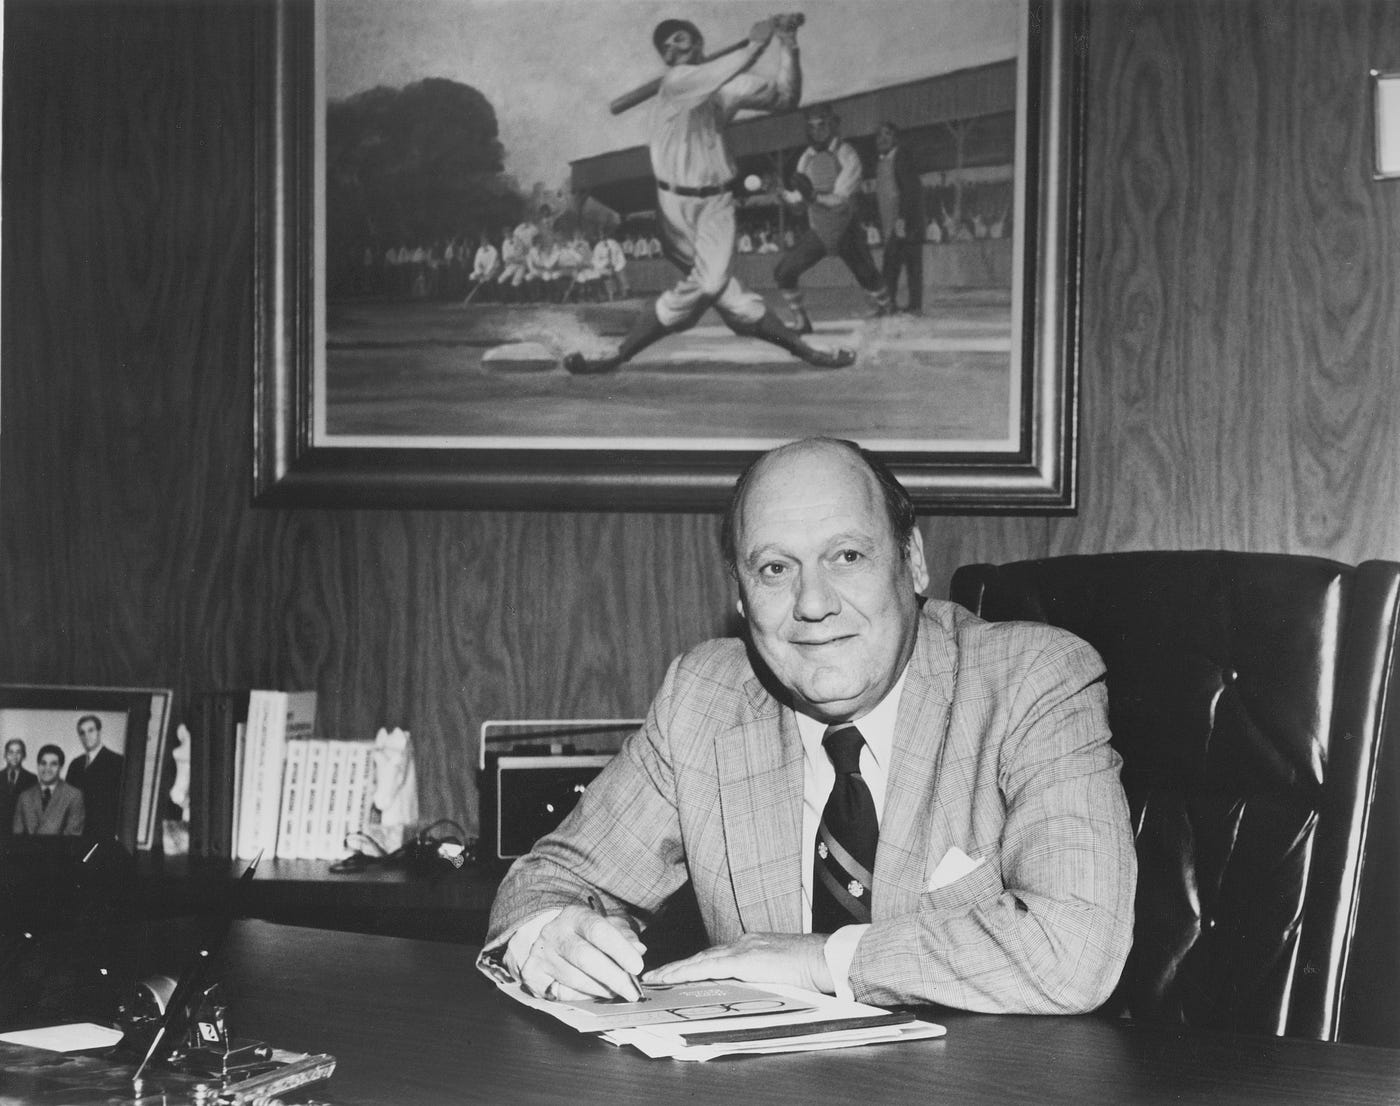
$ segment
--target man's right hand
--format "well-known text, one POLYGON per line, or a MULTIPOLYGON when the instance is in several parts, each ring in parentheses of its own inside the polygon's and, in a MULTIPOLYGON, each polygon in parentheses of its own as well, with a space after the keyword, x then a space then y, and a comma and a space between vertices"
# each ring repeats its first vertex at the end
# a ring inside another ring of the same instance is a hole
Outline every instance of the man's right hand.
POLYGON ((776 32, 781 42, 789 46, 795 46, 797 32, 804 22, 804 17, 800 12, 790 14, 782 14, 771 17, 776 32))
POLYGON ((641 998, 631 979, 642 971, 645 947, 623 917, 606 916, 582 906, 568 906, 544 926, 520 967, 520 978, 523 985, 534 994, 563 999, 610 999, 616 996, 631 1002, 641 998))

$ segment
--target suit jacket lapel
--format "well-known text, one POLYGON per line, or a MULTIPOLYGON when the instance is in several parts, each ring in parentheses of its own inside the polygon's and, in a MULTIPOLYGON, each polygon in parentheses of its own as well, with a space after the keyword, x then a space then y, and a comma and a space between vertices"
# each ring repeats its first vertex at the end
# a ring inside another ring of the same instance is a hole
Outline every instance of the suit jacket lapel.
POLYGON ((716 748, 721 814, 737 906, 746 932, 800 932, 802 928, 801 824, 802 812, 802 747, 794 719, 753 677, 743 689, 746 701, 740 726, 719 738, 716 748))
POLYGON ((877 855, 873 895, 875 919, 911 913, 943 851, 937 842, 948 837, 934 799, 956 672, 956 650, 950 637, 935 619, 925 616, 920 618, 919 635, 909 665, 898 711, 877 855))

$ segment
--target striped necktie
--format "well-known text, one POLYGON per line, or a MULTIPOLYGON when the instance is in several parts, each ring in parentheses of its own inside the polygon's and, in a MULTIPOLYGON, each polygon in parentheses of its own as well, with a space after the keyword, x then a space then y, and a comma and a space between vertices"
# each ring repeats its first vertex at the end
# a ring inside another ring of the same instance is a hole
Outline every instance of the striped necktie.
POLYGON ((822 742, 835 769, 835 780, 819 825, 815 850, 812 904, 813 933, 831 933, 845 925, 870 923, 872 875, 878 840, 878 822, 871 792, 859 772, 860 751, 866 742, 853 723, 842 723, 829 727, 822 742))

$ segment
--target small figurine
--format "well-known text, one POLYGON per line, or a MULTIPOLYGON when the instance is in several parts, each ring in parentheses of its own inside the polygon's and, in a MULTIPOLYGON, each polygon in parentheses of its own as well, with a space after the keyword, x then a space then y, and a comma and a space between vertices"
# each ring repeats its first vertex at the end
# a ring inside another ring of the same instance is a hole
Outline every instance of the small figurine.
POLYGON ((370 826, 364 830, 388 851, 396 850, 415 832, 419 818, 419 810, 413 750, 409 733, 397 727, 391 731, 381 728, 376 735, 374 752, 375 780, 370 826))
POLYGON ((188 822, 190 817, 189 800, 190 770, 190 732, 184 724, 177 726, 177 744, 171 753, 175 766, 175 779, 169 791, 170 802, 181 809, 181 821, 188 822))

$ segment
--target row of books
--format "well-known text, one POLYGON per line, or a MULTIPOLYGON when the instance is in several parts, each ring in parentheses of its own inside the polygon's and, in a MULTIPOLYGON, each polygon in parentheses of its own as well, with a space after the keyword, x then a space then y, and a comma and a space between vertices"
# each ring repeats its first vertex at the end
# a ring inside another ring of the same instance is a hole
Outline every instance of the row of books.
POLYGON ((368 823, 373 790, 373 742, 329 740, 314 737, 317 693, 262 690, 211 692, 194 696, 188 728, 191 734, 189 851, 193 857, 252 858, 260 853, 267 858, 336 859, 349 852, 344 839, 368 823))

